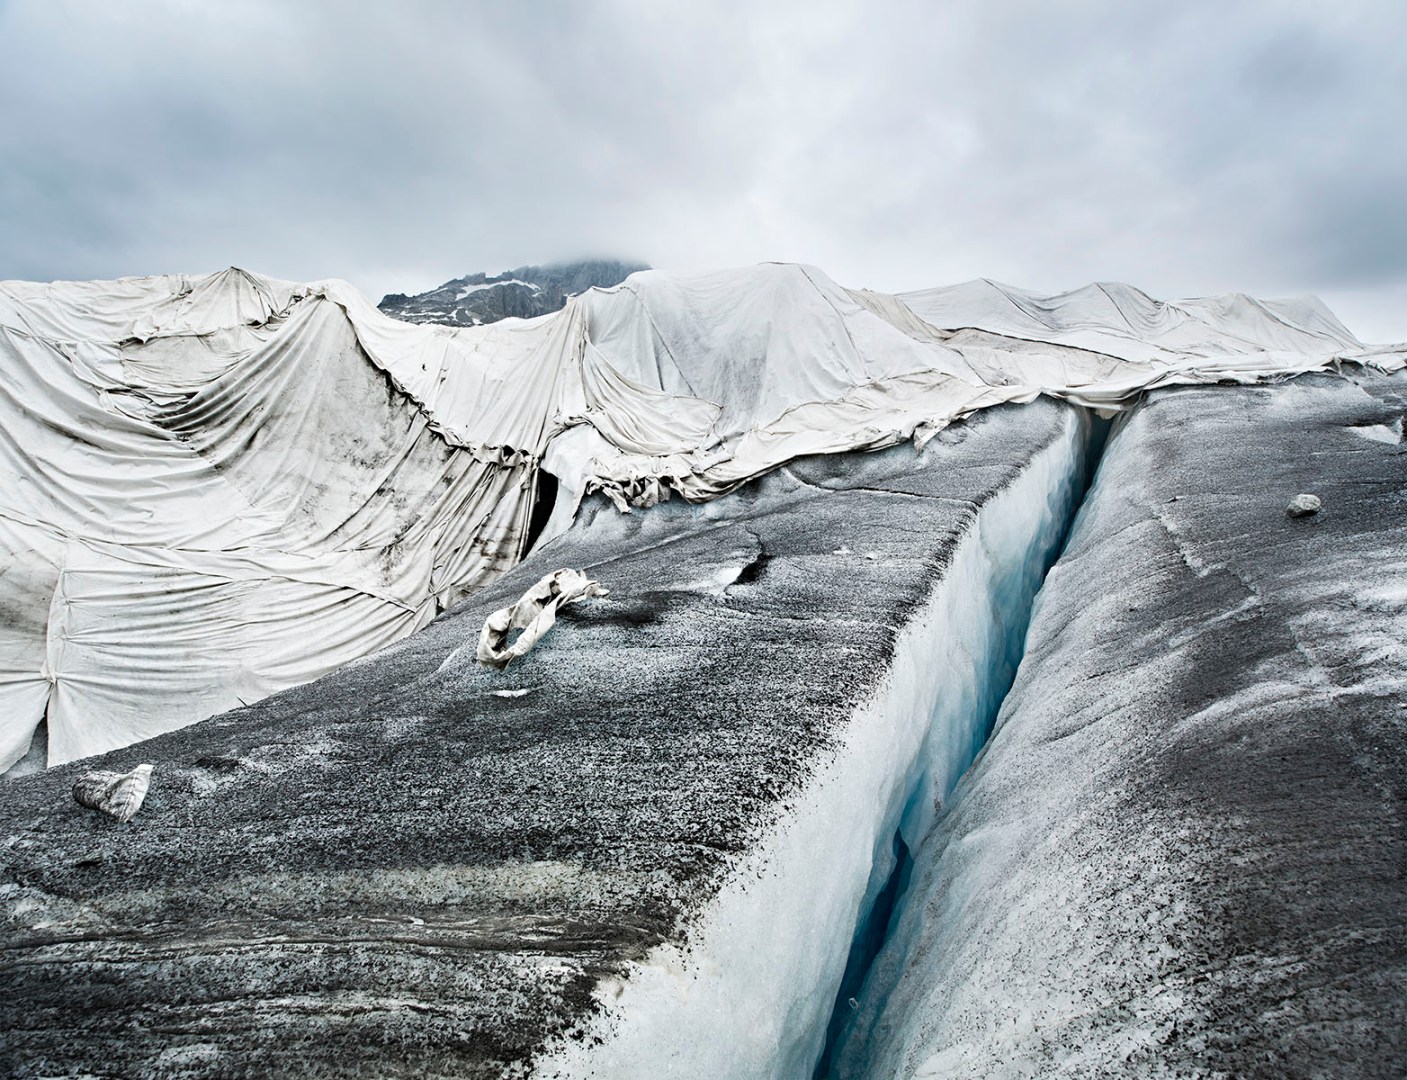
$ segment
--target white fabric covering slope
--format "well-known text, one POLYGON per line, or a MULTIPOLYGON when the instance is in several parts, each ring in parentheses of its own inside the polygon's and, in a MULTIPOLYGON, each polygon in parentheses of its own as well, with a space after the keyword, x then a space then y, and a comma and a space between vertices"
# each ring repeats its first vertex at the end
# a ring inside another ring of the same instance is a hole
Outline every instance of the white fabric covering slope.
POLYGON ((1265 303, 1242 297, 1160 304, 1125 286, 1101 286, 1042 298, 983 282, 899 298, 843 289, 811 267, 773 265, 686 276, 647 271, 610 290, 591 290, 554 315, 463 329, 396 322, 343 282, 293 285, 234 269, 202 277, 172 276, 83 283, 0 283, 0 722, 0 770, 20 759, 46 716, 50 765, 114 748, 308 680, 402 637, 521 557, 543 457, 568 495, 549 529, 562 527, 581 492, 600 489, 622 505, 648 505, 674 492, 707 500, 800 454, 876 448, 927 435, 976 409, 1046 393, 1113 409, 1155 384, 1272 378, 1352 361, 1399 369, 1402 351, 1366 350, 1315 301, 1265 303))
POLYGON ((464 591, 516 561, 535 479, 531 459, 500 445, 453 446, 431 428, 431 415, 393 387, 369 359, 344 308, 328 296, 232 271, 204 279, 169 278, 47 287, 5 285, 0 335, 0 596, 8 613, 0 628, 0 766, 24 754, 35 726, 47 714, 50 764, 117 747, 310 679, 412 632, 464 591))

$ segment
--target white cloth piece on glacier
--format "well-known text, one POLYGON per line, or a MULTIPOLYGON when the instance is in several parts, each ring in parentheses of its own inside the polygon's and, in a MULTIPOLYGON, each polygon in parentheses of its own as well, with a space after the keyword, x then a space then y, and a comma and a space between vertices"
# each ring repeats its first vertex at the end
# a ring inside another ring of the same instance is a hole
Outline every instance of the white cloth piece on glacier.
POLYGON ((149 789, 153 765, 142 764, 125 774, 104 770, 84 774, 74 783, 73 796, 80 805, 97 810, 114 818, 121 823, 129 822, 139 810, 149 789))
POLYGON ((607 596, 609 591, 576 569, 560 569, 543 577, 524 593, 521 599, 509 606, 493 612, 484 622, 477 644, 476 658, 480 663, 500 669, 506 668, 511 661, 524 656, 555 623, 558 611, 565 606, 587 598, 607 596), (513 630, 523 631, 509 644, 509 638, 513 630))
POLYGON ((97 282, 0 283, 0 637, 0 771, 22 757, 46 715, 50 765, 122 746, 315 678, 405 636, 521 559, 544 463, 561 483, 545 538, 565 529, 582 494, 600 490, 624 509, 679 495, 708 500, 799 455, 879 448, 930 435, 978 408, 1048 394, 1109 411, 1156 385, 1277 378, 1351 362, 1401 369, 1404 349, 1365 349, 1317 301, 1263 302, 1240 296, 1162 304, 1126 286, 1101 285, 1047 298, 984 282, 896 297, 842 288, 811 267, 772 264, 705 274, 638 273, 614 289, 588 291, 551 316, 462 328, 396 322, 343 281, 296 285, 240 271, 97 282))

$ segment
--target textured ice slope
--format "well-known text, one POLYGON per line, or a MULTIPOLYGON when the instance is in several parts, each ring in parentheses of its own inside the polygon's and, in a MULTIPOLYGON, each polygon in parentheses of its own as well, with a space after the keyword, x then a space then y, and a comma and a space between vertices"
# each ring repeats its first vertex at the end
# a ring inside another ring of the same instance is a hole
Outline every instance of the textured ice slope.
MULTIPOLYGON (((610 1009, 541 1067, 544 1074, 619 1078, 809 1076, 817 1062, 856 927, 892 875, 896 832, 914 845, 981 743, 1022 644, 1030 605, 1074 510, 1089 422, 1067 412, 1064 428, 1000 493, 985 503, 962 537, 941 556, 945 566, 912 612, 894 626, 893 652, 873 693, 860 701, 818 770, 787 799, 780 814, 734 870, 683 941, 667 941, 631 967, 610 1009)), ((850 557, 885 563, 897 554, 886 543, 872 549, 864 531, 850 557)), ((837 577, 832 587, 869 599, 867 575, 837 577)), ((922 477, 905 480, 903 498, 931 498, 922 477)))
POLYGON ((886 954, 880 958, 841 1058, 841 1077, 1070 1076, 1399 1077, 1407 1073, 1407 740, 1407 526, 1402 515, 1407 462, 1397 437, 1407 400, 1404 378, 1363 375, 1352 380, 1313 376, 1276 388, 1159 392, 1113 435, 1071 541, 1040 594, 1026 655, 991 742, 959 788, 956 806, 918 855, 910 903, 886 954), (1288 519, 1283 507, 1299 491, 1320 495, 1324 509, 1314 518, 1288 519))
POLYGON ((404 643, 319 681, 81 766, 157 762, 152 789, 137 821, 124 828, 74 807, 67 791, 79 766, 65 766, 0 787, 0 895, 9 927, 0 961, 0 1072, 8 1076, 101 1075, 499 1076, 536 1067, 541 1075, 806 1076, 819 1052, 857 921, 887 873, 903 808, 947 787, 975 739, 983 692, 1007 661, 1011 635, 988 617, 991 597, 1015 626, 1067 515, 1086 426, 1077 409, 1046 402, 994 410, 915 451, 809 459, 703 508, 675 503, 625 517, 597 501, 581 524, 494 586, 404 643), (547 569, 584 566, 612 595, 571 609, 533 652, 502 674, 471 662, 481 618, 547 569), (927 737, 933 715, 955 730, 927 737))

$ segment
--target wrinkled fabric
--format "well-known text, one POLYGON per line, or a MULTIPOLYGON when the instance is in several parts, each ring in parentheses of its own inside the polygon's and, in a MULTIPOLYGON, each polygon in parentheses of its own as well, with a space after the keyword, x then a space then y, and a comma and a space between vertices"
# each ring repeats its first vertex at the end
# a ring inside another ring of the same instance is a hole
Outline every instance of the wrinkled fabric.
POLYGON ((0 287, 0 606, 0 769, 24 756, 36 726, 47 717, 46 760, 54 764, 129 744, 317 677, 408 635, 469 591, 515 564, 522 552, 549 410, 518 442, 499 438, 504 421, 496 415, 455 441, 370 358, 346 309, 317 289, 288 286, 232 271, 203 280, 160 278, 118 282, 0 287))
POLYGON ((83 774, 75 783, 73 793, 75 800, 81 805, 108 815, 123 823, 130 821, 139 810, 149 790, 153 764, 142 764, 126 774, 103 770, 83 774))
POLYGON ((98 282, 0 283, 0 686, 0 771, 27 754, 35 728, 46 719, 48 764, 110 750, 307 681, 404 637, 523 557, 544 460, 561 483, 544 539, 567 527, 578 499, 597 490, 626 510, 673 497, 706 501, 796 457, 920 442, 972 411, 1046 394, 1112 413, 1158 385, 1266 380, 1353 363, 1400 370, 1403 348, 1364 348, 1317 300, 1261 301, 1240 295, 1162 304, 1127 286, 1101 285, 1047 297, 984 281, 896 297, 840 287, 813 267, 771 264, 702 274, 638 273, 616 288, 583 293, 555 315, 462 328, 398 323, 343 281, 291 284, 239 270, 98 282))
POLYGON ((895 296, 841 288, 813 267, 766 264, 742 270, 683 275, 654 271, 636 274, 617 287, 584 295, 590 344, 624 378, 655 388, 716 403, 719 413, 711 438, 664 448, 613 447, 596 455, 585 488, 602 491, 622 507, 651 505, 677 492, 693 502, 713 498, 801 454, 877 449, 915 437, 920 441, 979 408, 1046 395, 1109 413, 1126 407, 1148 389, 1169 385, 1264 381, 1355 363, 1390 371, 1402 369, 1407 348, 1366 348, 1314 297, 1265 302, 1241 295, 1164 303, 1126 285, 1102 284, 1047 297, 986 281, 895 296))

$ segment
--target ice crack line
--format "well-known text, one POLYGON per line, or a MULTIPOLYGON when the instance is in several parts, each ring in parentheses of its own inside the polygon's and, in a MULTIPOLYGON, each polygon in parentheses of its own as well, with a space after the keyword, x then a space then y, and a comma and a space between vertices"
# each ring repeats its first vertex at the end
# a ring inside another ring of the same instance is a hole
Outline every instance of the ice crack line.
POLYGON ((983 615, 989 624, 979 630, 991 642, 971 716, 953 717, 942 699, 935 705, 930 724, 930 739, 950 744, 955 727, 973 732, 965 753, 952 764, 950 777, 934 777, 919 767, 888 851, 880 853, 890 867, 886 880, 859 913, 844 972, 826 1028, 823 1047, 813 1073, 813 1080, 849 1080, 869 1075, 864 1048, 847 1046, 859 1015, 883 1010, 883 1001, 872 1000, 883 991, 870 985, 869 977, 876 960, 887 947, 899 947, 893 934, 904 913, 915 854, 910 845, 933 833, 933 799, 946 800, 954 784, 978 756, 992 732, 1002 704, 1014 683, 1036 599, 1048 573, 1067 548, 1079 511, 1091 490, 1113 424, 1085 411, 1081 421, 1084 428, 1083 449, 1072 464, 1072 473, 1059 478, 1060 497, 1049 506, 1055 528, 1014 559, 1009 552, 990 557, 990 604, 983 615), (915 831, 911 822, 929 817, 926 827, 915 831))

